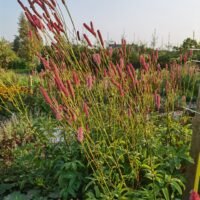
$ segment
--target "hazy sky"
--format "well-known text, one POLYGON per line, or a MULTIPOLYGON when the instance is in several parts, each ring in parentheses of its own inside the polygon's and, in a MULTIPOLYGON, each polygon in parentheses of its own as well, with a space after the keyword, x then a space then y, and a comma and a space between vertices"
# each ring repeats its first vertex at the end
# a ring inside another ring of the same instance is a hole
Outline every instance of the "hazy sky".
MULTIPOLYGON (((150 43, 155 28, 158 36, 158 42, 160 46, 162 42, 166 45, 170 34, 170 42, 175 45, 179 44, 187 37, 193 37, 193 30, 195 33, 195 39, 200 40, 200 0, 68 0, 68 5, 76 25, 77 29, 82 30, 82 22, 89 22, 92 20, 96 28, 99 28, 102 32, 105 39, 112 39, 118 42, 123 35, 130 42, 138 42, 140 41, 150 43)), ((15 0, 0 0, 0 37, 4 37, 9 40, 12 40, 17 33, 17 24, 21 9, 15 0)), ((25 3, 28 0, 24 0, 25 3)))

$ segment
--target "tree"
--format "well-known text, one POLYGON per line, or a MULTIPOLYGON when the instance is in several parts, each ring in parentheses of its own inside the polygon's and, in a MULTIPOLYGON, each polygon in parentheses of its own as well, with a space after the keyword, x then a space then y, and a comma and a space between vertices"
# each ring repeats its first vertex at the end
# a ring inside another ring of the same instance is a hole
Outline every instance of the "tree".
POLYGON ((20 37, 16 35, 14 40, 13 43, 13 51, 15 51, 18 55, 20 44, 20 37))
POLYGON ((198 48, 199 46, 196 40, 189 38, 188 38, 184 40, 182 45, 181 46, 182 49, 187 50, 191 48, 198 48))
POLYGON ((14 62, 17 58, 16 54, 15 53, 12 49, 12 48, 11 44, 7 41, 5 39, 1 38, 0 41, 0 68, 6 68, 10 66, 12 62, 14 62))
POLYGON ((39 53, 43 45, 42 44, 40 38, 37 37, 35 33, 34 28, 32 28, 30 24, 26 19, 24 15, 22 14, 19 19, 19 27, 18 31, 19 35, 15 37, 14 43, 13 44, 13 48, 19 57, 26 62, 29 67, 34 68, 38 64, 38 60, 36 55, 38 51, 39 53))

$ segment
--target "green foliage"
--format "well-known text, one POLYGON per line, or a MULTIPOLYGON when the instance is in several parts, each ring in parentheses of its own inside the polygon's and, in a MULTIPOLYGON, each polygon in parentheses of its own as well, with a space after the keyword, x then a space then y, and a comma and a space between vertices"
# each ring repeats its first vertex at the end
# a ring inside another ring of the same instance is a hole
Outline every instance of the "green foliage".
POLYGON ((17 57, 14 51, 12 50, 11 45, 9 42, 2 38, 0 40, 0 68, 8 68, 17 58, 17 57))
POLYGON ((132 131, 136 133, 137 143, 134 145, 130 145, 134 143, 123 137, 124 132, 120 132, 120 127, 115 127, 118 133, 113 133, 116 137, 110 145, 103 140, 97 140, 95 146, 91 146, 93 153, 98 159, 95 164, 98 167, 93 174, 93 177, 86 188, 87 189, 86 196, 89 199, 150 199, 168 199, 181 198, 184 188, 185 179, 183 174, 185 166, 192 161, 189 155, 189 146, 191 135, 190 125, 187 117, 182 117, 177 121, 171 116, 159 118, 155 116, 151 116, 151 119, 143 124, 140 121, 139 127, 132 131))
POLYGON ((22 14, 19 19, 19 31, 18 29, 19 35, 15 36, 15 38, 13 44, 13 50, 16 52, 20 59, 16 62, 15 63, 14 67, 17 68, 21 68, 28 67, 31 69, 36 68, 39 63, 38 59, 36 55, 41 49, 42 47, 42 43, 40 42, 35 34, 33 27, 32 29, 29 23, 26 19, 24 15, 22 14))
MULTIPOLYGON (((77 142, 71 142, 66 145, 65 140, 71 139, 64 137, 65 133, 62 131, 57 129, 58 123, 50 118, 47 121, 47 117, 38 116, 38 118, 29 118, 29 125, 26 119, 19 121, 17 119, 4 126, 4 138, 8 137, 11 141, 17 143, 12 147, 7 147, 12 155, 12 162, 1 161, 1 170, 0 174, 1 178, 0 185, 0 198, 9 199, 28 199, 32 200, 45 199, 56 199, 60 198, 65 199, 69 199, 82 196, 83 187, 86 182, 87 170, 85 163, 85 159, 77 142), (6 163, 7 167, 3 167, 6 163)), ((2 150, 6 150, 6 147, 1 145, 2 150)), ((2 158, 2 151, 0 156, 2 158)))
POLYGON ((199 48, 199 45, 196 40, 190 38, 186 38, 183 42, 181 46, 181 49, 185 50, 189 50, 191 48, 199 48))

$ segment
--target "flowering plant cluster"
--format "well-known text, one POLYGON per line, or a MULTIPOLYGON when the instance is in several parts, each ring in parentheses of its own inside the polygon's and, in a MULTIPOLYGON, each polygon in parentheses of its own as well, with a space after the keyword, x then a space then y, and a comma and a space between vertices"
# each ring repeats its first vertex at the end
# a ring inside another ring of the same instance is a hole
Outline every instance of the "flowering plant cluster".
MULTIPOLYGON (((180 108, 186 101, 188 85, 183 82, 183 77, 189 76, 193 86, 195 85, 195 75, 196 69, 186 63, 192 53, 180 57, 179 62, 173 62, 163 67, 158 63, 159 55, 158 50, 153 50, 151 54, 141 54, 139 58, 141 68, 137 69, 128 61, 131 50, 123 37, 120 48, 106 48, 101 32, 95 28, 92 22, 83 24, 85 33, 81 34, 75 27, 65 1, 43 0, 28 0, 29 6, 27 7, 19 0, 18 0, 27 18, 40 38, 46 43, 50 43, 44 54, 38 53, 38 57, 45 68, 40 74, 40 91, 56 118, 65 129, 65 138, 67 145, 71 139, 80 143, 82 153, 87 159, 89 168, 92 172, 92 181, 86 188, 96 184, 101 194, 96 194, 100 199, 131 198, 140 199, 141 195, 145 195, 142 187, 148 188, 150 199, 157 197, 167 197, 170 191, 172 199, 175 195, 181 195, 184 188, 183 182, 176 177, 176 170, 182 170, 182 160, 176 154, 176 163, 169 166, 171 174, 167 173, 166 166, 170 160, 170 155, 175 155, 175 149, 186 147, 180 141, 186 140, 190 134, 185 134, 184 130, 176 131, 174 119, 170 113, 180 108), (60 2, 66 10, 72 23, 73 31, 69 30, 61 11, 60 2), (166 158, 164 163, 160 164, 161 157, 166 158), (136 195, 135 189, 141 190, 136 195), (97 42, 92 42, 91 36, 97 42), (115 60, 113 55, 115 51, 115 60)), ((184 125, 187 120, 181 119, 184 125)))

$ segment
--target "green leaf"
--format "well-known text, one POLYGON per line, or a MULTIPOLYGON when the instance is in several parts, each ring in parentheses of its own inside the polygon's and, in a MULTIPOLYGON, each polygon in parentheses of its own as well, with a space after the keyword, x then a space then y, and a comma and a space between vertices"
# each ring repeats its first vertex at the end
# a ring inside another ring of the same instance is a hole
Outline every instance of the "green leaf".
POLYGON ((173 189, 177 190, 181 196, 182 193, 182 190, 180 186, 177 182, 174 181, 170 183, 173 189))
POLYGON ((94 188, 96 197, 99 198, 100 196, 100 192, 98 186, 95 186, 94 188))
POLYGON ((168 189, 166 187, 162 189, 163 194, 165 198, 165 200, 170 200, 169 195, 168 189))
POLYGON ((31 199, 27 197, 29 196, 23 194, 19 192, 14 192, 10 194, 3 198, 5 199, 2 200, 28 200, 31 199))
POLYGON ((13 184, 0 184, 0 195, 13 188, 13 186, 14 188, 16 184, 12 183, 13 184))

